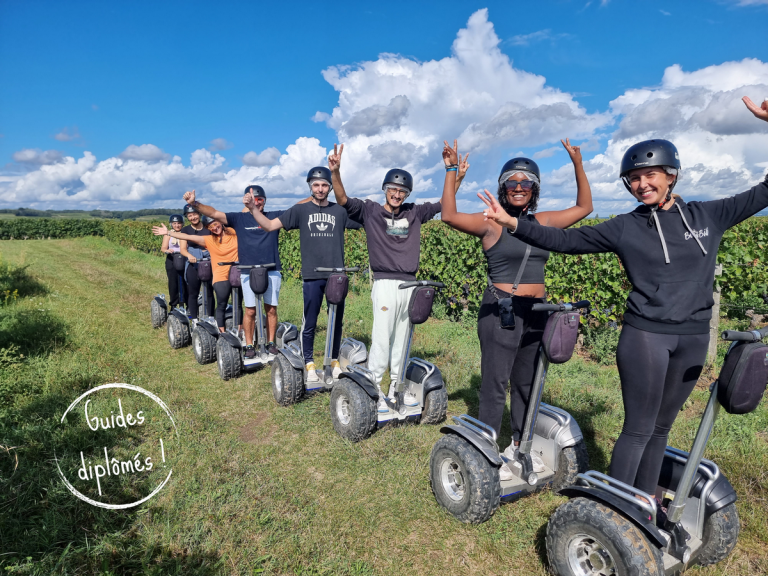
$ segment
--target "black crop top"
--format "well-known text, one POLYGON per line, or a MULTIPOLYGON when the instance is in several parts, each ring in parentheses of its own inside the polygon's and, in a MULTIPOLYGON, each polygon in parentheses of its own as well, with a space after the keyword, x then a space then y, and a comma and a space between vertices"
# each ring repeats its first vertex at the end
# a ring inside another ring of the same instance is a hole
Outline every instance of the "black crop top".
MULTIPOLYGON (((488 273, 493 283, 500 283, 513 284, 523 260, 527 246, 526 244, 510 233, 508 229, 503 228, 499 240, 489 249, 484 251, 487 259, 488 273)), ((520 284, 544 284, 545 279, 544 268, 551 252, 531 246, 531 252, 520 280, 520 284)), ((539 224, 533 215, 522 217, 534 224, 539 224)))

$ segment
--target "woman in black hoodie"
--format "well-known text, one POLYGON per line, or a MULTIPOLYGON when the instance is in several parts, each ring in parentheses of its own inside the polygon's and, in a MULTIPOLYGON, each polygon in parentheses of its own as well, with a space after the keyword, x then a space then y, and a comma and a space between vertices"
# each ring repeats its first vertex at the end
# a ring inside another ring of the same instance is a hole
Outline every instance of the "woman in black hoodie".
MULTIPOLYGON (((687 203, 671 193, 679 178, 680 162, 676 147, 666 140, 651 140, 632 145, 623 156, 620 175, 626 187, 642 205, 630 213, 621 215, 596 225, 565 230, 544 226, 535 226, 525 220, 511 217, 488 192, 480 197, 486 205, 485 216, 510 230, 519 239, 537 248, 569 254, 615 252, 621 261, 633 286, 627 300, 623 329, 617 349, 617 364, 620 374, 625 416, 622 432, 614 447, 609 475, 651 494, 655 492, 669 432, 677 414, 695 385, 705 362, 713 302, 712 291, 718 246, 725 231, 768 206, 768 178, 746 192, 720 200, 687 203)), ((743 101, 757 118, 768 121, 768 100, 758 107, 746 96, 743 101)))

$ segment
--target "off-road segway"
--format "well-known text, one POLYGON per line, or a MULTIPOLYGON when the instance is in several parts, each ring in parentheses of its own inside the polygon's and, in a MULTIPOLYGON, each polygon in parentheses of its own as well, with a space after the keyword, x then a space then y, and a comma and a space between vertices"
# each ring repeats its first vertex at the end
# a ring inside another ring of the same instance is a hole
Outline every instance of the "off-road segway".
POLYGON ((648 494, 599 472, 591 471, 578 475, 573 485, 559 492, 573 499, 556 509, 547 526, 546 541, 547 555, 553 573, 559 576, 614 575, 658 576, 679 574, 691 564, 710 565, 724 560, 735 547, 739 533, 739 521, 735 504, 737 494, 715 463, 702 458, 721 405, 729 414, 743 414, 756 410, 765 389, 768 376, 768 346, 761 342, 768 333, 767 327, 752 332, 724 331, 721 338, 732 342, 717 380, 710 386, 710 396, 689 454, 667 446, 656 493, 648 494), (667 507, 666 519, 658 508, 655 496, 667 507))
POLYGON ((257 369, 263 367, 273 360, 274 356, 267 352, 265 334, 264 317, 262 305, 263 295, 268 290, 268 270, 275 267, 274 263, 259 265, 241 265, 237 262, 220 262, 219 266, 230 265, 229 280, 231 287, 233 313, 232 326, 219 333, 216 345, 216 352, 219 374, 223 380, 239 377, 245 369, 257 369), (252 358, 245 358, 246 337, 239 329, 243 315, 240 302, 241 276, 241 270, 250 270, 249 277, 250 286, 257 298, 256 307, 257 311, 256 326, 256 356, 252 358))
POLYGON ((430 315, 436 290, 446 287, 440 282, 421 280, 405 282, 399 285, 399 289, 415 288, 409 301, 407 334, 403 350, 403 364, 396 381, 385 396, 380 390, 371 371, 361 365, 351 365, 341 375, 340 382, 332 391, 330 404, 331 416, 334 427, 339 435, 353 442, 357 442, 369 437, 375 429, 392 422, 410 421, 425 424, 435 424, 445 419, 447 408, 447 394, 441 373, 435 365, 422 359, 409 357, 412 345, 415 325, 424 323, 430 315), (406 405, 403 400, 406 393, 412 394, 416 400, 416 405, 406 405), (379 412, 378 403, 382 397, 388 410, 379 412))
MULTIPOLYGON (((328 308, 328 316, 323 366, 323 370, 316 370, 319 381, 314 383, 307 382, 307 372, 299 338, 290 338, 286 341, 285 335, 299 334, 295 326, 286 323, 278 329, 278 351, 272 371, 272 387, 273 395, 277 403, 283 406, 294 404, 300 400, 306 392, 321 391, 333 388, 339 381, 333 377, 331 364, 332 360, 332 350, 335 333, 337 306, 345 301, 348 292, 349 278, 346 272, 358 272, 360 267, 318 268, 314 272, 331 272, 326 285, 325 295, 328 308)), ((367 355, 364 344, 348 338, 341 344, 339 360, 342 370, 348 369, 350 364, 366 361, 367 355)))
POLYGON ((553 312, 548 318, 541 344, 537 368, 515 461, 511 461, 498 449, 496 430, 467 414, 452 418, 456 424, 444 426, 441 430, 445 435, 433 447, 430 460, 430 477, 433 492, 438 503, 459 520, 466 523, 480 523, 486 521, 498 508, 501 503, 514 501, 549 484, 555 491, 571 484, 579 473, 588 469, 588 457, 581 430, 573 418, 565 410, 540 402, 549 364, 566 362, 571 357, 577 340, 580 317, 578 310, 590 307, 588 301, 567 304, 534 304, 531 310, 553 312), (531 452, 538 454, 545 465, 544 472, 534 473, 531 452), (511 480, 500 480, 499 469, 506 461, 514 476, 511 480))
POLYGON ((207 364, 216 360, 216 345, 220 333, 212 310, 208 310, 208 291, 211 285, 212 277, 212 267, 210 259, 197 259, 197 274, 201 284, 202 292, 202 301, 199 315, 197 319, 191 320, 191 336, 193 352, 196 360, 199 364, 207 364))
POLYGON ((178 349, 187 346, 191 343, 191 338, 190 325, 186 301, 186 295, 184 291, 184 274, 187 258, 179 253, 173 253, 173 260, 174 267, 179 276, 178 280, 179 290, 179 304, 169 312, 166 322, 167 326, 167 333, 170 346, 174 349, 178 349))

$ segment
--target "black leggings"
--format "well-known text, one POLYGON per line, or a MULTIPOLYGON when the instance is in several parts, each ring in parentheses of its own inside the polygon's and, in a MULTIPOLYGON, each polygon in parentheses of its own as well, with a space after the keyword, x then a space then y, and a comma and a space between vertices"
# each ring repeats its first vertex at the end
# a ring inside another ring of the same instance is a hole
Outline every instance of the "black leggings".
MULTIPOLYGON (((506 401, 506 388, 509 383, 511 400, 510 405, 510 414, 512 434, 515 441, 520 440, 535 374, 541 340, 548 316, 548 312, 533 312, 530 307, 535 303, 543 303, 545 299, 526 297, 514 297, 515 329, 501 329, 497 299, 486 288, 479 311, 477 328, 481 349, 481 378, 479 420, 492 427, 500 434, 503 414, 506 401)), ((498 291, 502 295, 508 294, 498 291)))
POLYGON ((670 429, 676 417, 695 385, 705 362, 709 338, 709 334, 677 335, 651 333, 624 324, 617 349, 617 362, 621 383, 625 415, 622 431, 614 447, 610 468, 610 476, 651 494, 655 493, 670 429))
MULTIPOLYGON (((165 263, 165 267, 168 279, 169 303, 170 308, 176 307, 179 303, 179 280, 180 274, 175 270, 173 256, 167 255, 165 263)), ((182 275, 182 285, 185 297, 188 289, 185 281, 184 281, 182 275)))
MULTIPOLYGON (((193 319, 198 317, 199 310, 198 303, 198 295, 200 294, 202 283, 198 277, 196 265, 190 263, 187 267, 186 274, 186 280, 188 289, 187 294, 187 300, 189 317, 193 319)), ((214 292, 211 283, 207 283, 208 301, 206 304, 206 309, 209 316, 213 313, 214 305, 214 292)))

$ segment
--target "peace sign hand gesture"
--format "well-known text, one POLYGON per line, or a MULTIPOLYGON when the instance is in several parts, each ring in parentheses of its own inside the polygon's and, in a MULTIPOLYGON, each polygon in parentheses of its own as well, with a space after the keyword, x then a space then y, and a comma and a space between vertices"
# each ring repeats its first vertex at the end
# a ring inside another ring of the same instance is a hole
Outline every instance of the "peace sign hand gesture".
POLYGON ((458 164, 457 140, 454 140, 454 144, 452 148, 450 146, 447 141, 444 140, 444 148, 442 154, 443 159, 446 166, 458 164))
POLYGON ((745 96, 742 99, 742 100, 750 111, 759 119, 766 121, 768 121, 768 99, 764 100, 759 108, 749 97, 745 96))
POLYGON ((469 152, 462 158, 460 153, 459 156, 458 179, 463 179, 470 165, 468 162, 469 152))
POLYGON ((328 157, 328 163, 329 169, 333 172, 338 172, 340 169, 340 163, 344 145, 343 142, 340 146, 334 145, 334 149, 332 153, 328 157))
POLYGON ((572 146, 568 138, 566 138, 565 141, 561 140, 561 142, 568 153, 571 159, 574 164, 578 164, 582 163, 582 157, 581 152, 579 146, 572 146))

